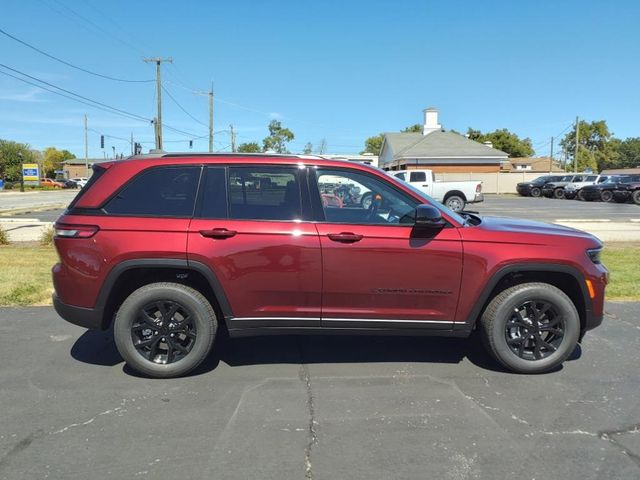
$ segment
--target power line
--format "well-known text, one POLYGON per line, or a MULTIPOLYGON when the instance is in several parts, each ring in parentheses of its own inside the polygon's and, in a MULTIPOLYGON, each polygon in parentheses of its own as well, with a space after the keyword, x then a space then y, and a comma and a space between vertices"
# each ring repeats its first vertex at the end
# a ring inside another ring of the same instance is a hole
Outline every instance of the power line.
POLYGON ((54 56, 16 37, 1 29, 0 28, 0 33, 29 48, 47 57, 65 65, 91 75, 114 81, 130 83, 146 83, 153 82, 153 79, 143 80, 138 80, 124 79, 101 74, 78 66, 54 56))
POLYGON ((166 87, 162 86, 162 89, 177 106, 187 115, 192 119, 198 123, 206 127, 208 127, 209 126, 202 122, 187 111, 171 94, 166 88, 166 87))
POLYGON ((90 102, 94 103, 101 106, 130 117, 148 122, 151 120, 141 116, 103 103, 78 94, 68 90, 62 88, 38 78, 30 75, 8 66, 0 63, 0 67, 7 69, 31 79, 44 84, 61 91, 84 100, 90 102))
MULTIPOLYGON (((22 82, 28 84, 57 95, 92 107, 110 113, 119 115, 146 123, 150 123, 151 119, 120 109, 92 99, 62 88, 33 76, 12 68, 0 63, 0 67, 10 70, 42 84, 47 85, 48 87, 41 85, 9 73, 0 70, 0 73, 13 78, 22 82)), ((191 132, 186 131, 164 124, 164 127, 175 132, 186 136, 192 138, 198 137, 198 135, 191 132)))

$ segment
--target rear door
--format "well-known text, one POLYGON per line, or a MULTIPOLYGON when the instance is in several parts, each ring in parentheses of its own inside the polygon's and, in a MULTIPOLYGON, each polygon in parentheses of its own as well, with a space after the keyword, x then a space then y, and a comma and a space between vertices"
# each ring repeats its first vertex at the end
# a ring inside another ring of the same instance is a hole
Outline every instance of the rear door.
POLYGON ((231 314, 228 324, 230 329, 261 327, 311 327, 320 325, 321 291, 321 258, 319 236, 312 222, 305 220, 304 205, 307 205, 308 193, 301 188, 301 170, 295 165, 231 165, 206 167, 197 214, 189 226, 188 245, 189 262, 199 262, 207 266, 214 272, 230 304, 231 314))

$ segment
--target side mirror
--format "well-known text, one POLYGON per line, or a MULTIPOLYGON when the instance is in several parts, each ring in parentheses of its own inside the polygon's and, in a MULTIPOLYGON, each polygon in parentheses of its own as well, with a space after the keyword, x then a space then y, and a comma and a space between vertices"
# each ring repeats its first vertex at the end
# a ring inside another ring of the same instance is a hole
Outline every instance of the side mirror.
POLYGON ((441 228, 446 225, 446 221, 442 218, 440 210, 433 206, 428 204, 421 204, 416 207, 415 218, 415 227, 420 228, 429 228, 427 229, 441 228))

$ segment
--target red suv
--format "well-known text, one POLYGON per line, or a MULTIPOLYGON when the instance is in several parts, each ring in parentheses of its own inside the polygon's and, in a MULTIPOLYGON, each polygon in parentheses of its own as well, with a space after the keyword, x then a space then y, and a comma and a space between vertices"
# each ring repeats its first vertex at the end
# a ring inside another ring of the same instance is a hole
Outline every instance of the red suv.
POLYGON ((601 324, 607 271, 600 262, 601 242, 589 234, 569 228, 529 221, 454 213, 410 185, 364 164, 306 156, 161 154, 95 165, 90 181, 55 224, 55 243, 61 261, 53 267, 55 309, 68 322, 95 329, 113 328, 117 348, 128 364, 139 372, 160 378, 185 374, 202 362, 211 350, 217 330, 224 325, 232 337, 271 334, 392 334, 466 337, 478 328, 490 352, 509 370, 524 373, 546 372, 558 366, 572 353, 586 331, 601 324))

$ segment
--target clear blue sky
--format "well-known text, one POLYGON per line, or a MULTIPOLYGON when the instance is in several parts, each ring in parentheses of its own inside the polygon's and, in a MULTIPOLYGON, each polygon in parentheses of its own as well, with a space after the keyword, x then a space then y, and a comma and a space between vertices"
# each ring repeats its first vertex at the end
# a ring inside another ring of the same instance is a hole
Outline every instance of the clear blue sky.
MULTIPOLYGON (((438 106, 443 127, 463 131, 469 126, 485 131, 504 127, 531 138, 539 154, 547 154, 549 137, 565 130, 578 115, 588 120, 605 119, 617 137, 640 136, 640 2, 634 1, 339 1, 193 1, 3 0, 0 28, 69 62, 97 72, 130 79, 153 79, 155 67, 142 61, 143 56, 172 56, 175 64, 162 66, 167 89, 189 113, 205 124, 208 120, 207 98, 191 94, 192 89, 206 90, 214 81, 216 132, 235 124, 239 142, 262 141, 270 118, 278 118, 297 135, 289 149, 299 152, 307 141, 317 146, 324 137, 330 153, 359 152, 365 138, 383 131, 395 131, 422 120, 422 108, 438 106)), ((26 142, 39 149, 52 145, 84 156, 82 116, 87 112, 91 129, 104 134, 153 142, 152 128, 145 123, 96 110, 0 75, 0 138, 26 142)), ((149 118, 155 115, 155 83, 129 84, 105 80, 68 68, 0 35, 0 63, 99 101, 149 118)), ((191 119, 164 94, 164 123, 199 136, 207 134, 207 128, 191 119)), ((189 137, 165 129, 165 150, 187 150, 189 137)), ((98 132, 89 135, 90 157, 102 157, 98 132)), ((113 144, 119 152, 130 152, 126 141, 107 138, 108 155, 113 144)), ((216 134, 216 149, 229 148, 229 134, 223 132, 216 134)), ((194 141, 194 150, 207 150, 207 137, 194 141)))

